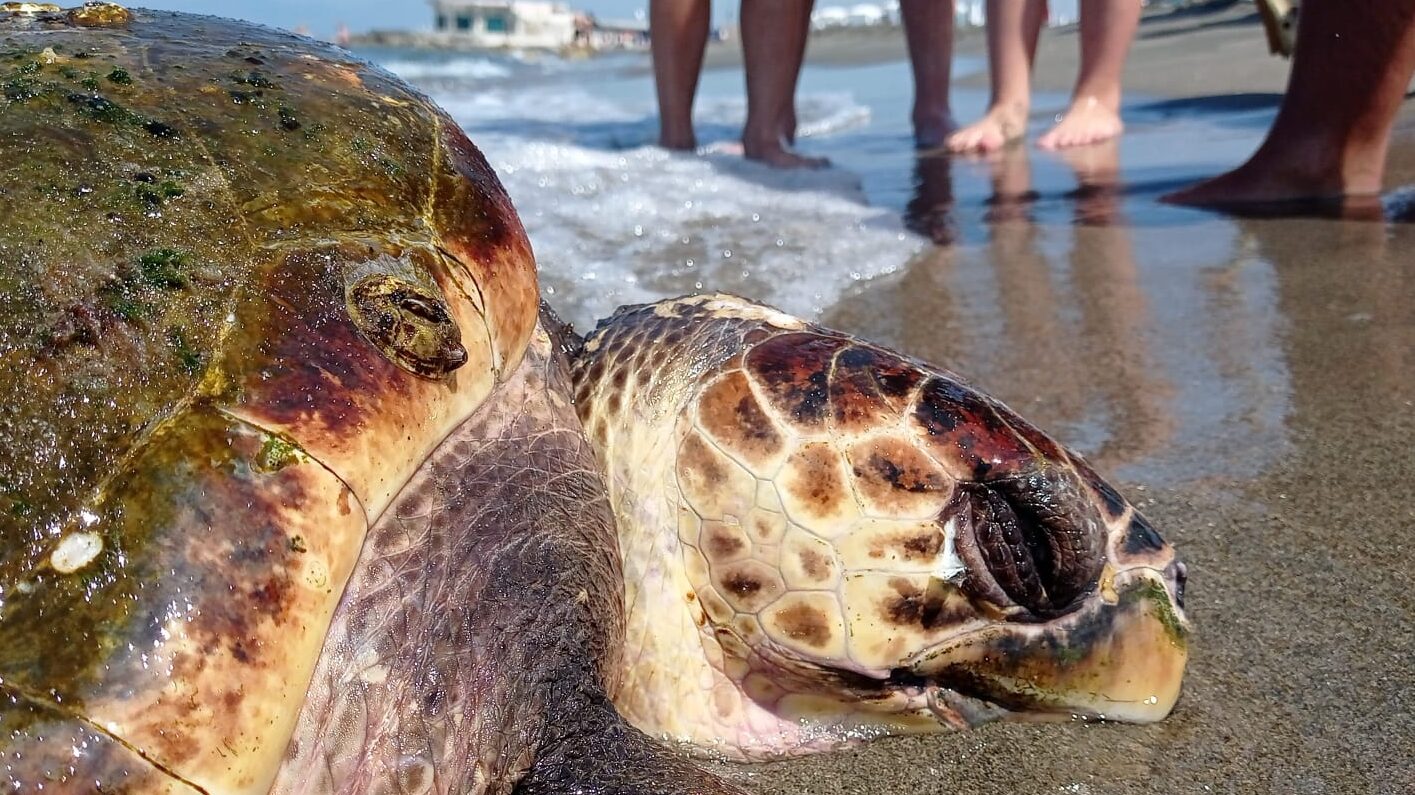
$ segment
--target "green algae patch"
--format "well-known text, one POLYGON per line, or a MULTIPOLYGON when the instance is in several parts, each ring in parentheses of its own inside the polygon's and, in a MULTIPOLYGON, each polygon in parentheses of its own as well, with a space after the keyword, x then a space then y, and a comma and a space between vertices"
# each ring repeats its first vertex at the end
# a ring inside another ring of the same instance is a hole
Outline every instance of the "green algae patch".
POLYGON ((1121 605, 1129 605, 1141 600, 1148 600, 1151 604, 1154 615, 1164 628, 1170 640, 1177 648, 1186 649, 1189 632, 1176 612, 1167 590, 1159 582, 1146 578, 1142 584, 1125 592, 1121 598, 1121 605))
POLYGON ((99 87, 98 78, 92 76, 82 79, 81 84, 88 92, 68 92, 67 101, 84 117, 98 123, 118 127, 141 127, 154 137, 163 138, 178 138, 178 130, 170 124, 140 114, 104 96, 95 90, 99 87))
POLYGON ((277 88, 274 82, 258 70, 251 70, 234 74, 230 77, 236 83, 262 89, 269 88, 277 88))
POLYGON ((164 180, 155 183, 142 181, 134 188, 134 192, 139 201, 150 207, 157 207, 161 206, 171 199, 178 198, 185 194, 185 189, 179 184, 172 180, 164 180))
POLYGON ((121 67, 115 67, 107 76, 107 80, 112 83, 119 85, 130 85, 134 82, 129 72, 121 67))
POLYGON ((80 93, 70 93, 68 99, 83 116, 102 123, 118 125, 144 123, 144 119, 130 110, 100 95, 88 95, 80 93))
POLYGON ((140 256, 138 263, 138 271, 143 281, 149 286, 166 289, 179 289, 189 285, 187 273, 191 266, 188 255, 173 249, 163 248, 150 251, 140 256))
POLYGON ((292 441, 285 437, 276 435, 270 435, 266 439, 253 463, 253 467, 256 471, 266 473, 278 472, 288 466, 309 460, 307 455, 292 441))
POLYGON ((38 77, 42 69, 40 62, 35 60, 25 60, 6 71, 0 79, 0 90, 9 103, 24 103, 41 95, 45 87, 38 77))
POLYGON ((8 102, 21 103, 37 97, 41 94, 42 89, 40 84, 37 80, 16 76, 5 80, 3 84, 3 95, 8 102))
POLYGON ((182 370, 190 376, 200 372, 204 366, 206 357, 192 343, 186 331, 180 327, 173 327, 168 329, 167 336, 168 345, 173 351, 182 370))
MULTIPOLYGON (((192 267, 190 255, 174 249, 162 248, 144 253, 134 262, 120 270, 117 276, 97 291, 100 302, 124 320, 134 322, 162 315, 160 304, 164 303, 163 293, 190 287, 189 271, 192 267)), ((168 344, 177 349, 184 368, 188 373, 196 371, 189 368, 187 359, 181 352, 184 348, 174 343, 169 332, 168 344)))

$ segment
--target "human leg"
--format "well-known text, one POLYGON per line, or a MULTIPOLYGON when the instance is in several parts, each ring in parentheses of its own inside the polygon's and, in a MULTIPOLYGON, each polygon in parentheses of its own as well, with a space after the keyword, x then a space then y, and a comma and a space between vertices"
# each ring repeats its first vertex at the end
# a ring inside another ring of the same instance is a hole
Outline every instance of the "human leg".
POLYGON ((1415 67, 1415 0, 1306 0, 1301 7, 1296 49, 1286 95, 1266 139, 1253 156, 1239 168, 1164 198, 1175 203, 1214 205, 1367 195, 1379 193, 1391 128, 1415 67))
POLYGON ((927 148, 939 146, 955 128, 949 102, 949 94, 954 26, 954 3, 935 0, 901 0, 900 5, 913 74, 915 91, 912 118, 916 147, 927 148))
POLYGON ((954 152, 993 152, 1025 135, 1030 97, 1030 72, 1041 27, 1047 15, 1046 0, 987 0, 987 30, 991 91, 990 105, 983 118, 957 131, 947 139, 947 147, 954 152))
POLYGON ((743 0, 741 7, 741 31, 747 87, 747 116, 742 139, 745 156, 781 168, 820 167, 827 164, 824 159, 804 157, 788 150, 783 135, 783 119, 794 99, 793 92, 799 72, 798 52, 803 52, 806 30, 799 25, 803 7, 807 18, 814 0, 743 0))
POLYGON ((697 146, 692 123, 692 106, 696 91, 709 29, 710 3, 706 0, 650 0, 651 49, 660 115, 660 147, 679 150, 692 150, 697 146))
POLYGON ((1089 144, 1118 136, 1123 130, 1120 114, 1122 73, 1126 57, 1139 20, 1142 5, 1136 0, 1080 0, 1081 67, 1070 106, 1058 123, 1036 143, 1040 148, 1051 149, 1089 144))
POLYGON ((781 112, 781 135, 787 146, 794 146, 797 135, 797 123, 795 98, 801 70, 803 66, 810 25, 810 18, 814 0, 806 2, 791 3, 795 15, 791 22, 795 33, 793 43, 797 45, 792 53, 793 59, 790 69, 792 80, 786 103, 781 112))

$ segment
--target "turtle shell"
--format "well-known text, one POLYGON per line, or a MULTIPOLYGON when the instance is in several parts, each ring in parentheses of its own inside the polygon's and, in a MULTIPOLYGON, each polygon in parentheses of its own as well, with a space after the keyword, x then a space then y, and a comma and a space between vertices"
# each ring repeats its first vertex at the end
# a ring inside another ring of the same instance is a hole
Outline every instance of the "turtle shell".
POLYGON ((445 114, 394 78, 335 48, 269 29, 211 18, 93 5, 67 11, 41 3, 0 6, 0 418, 0 764, 9 776, 61 783, 102 780, 107 791, 264 791, 275 772, 334 609, 369 527, 433 446, 474 410, 521 357, 536 321, 537 297, 532 252, 508 198, 482 156, 445 114))

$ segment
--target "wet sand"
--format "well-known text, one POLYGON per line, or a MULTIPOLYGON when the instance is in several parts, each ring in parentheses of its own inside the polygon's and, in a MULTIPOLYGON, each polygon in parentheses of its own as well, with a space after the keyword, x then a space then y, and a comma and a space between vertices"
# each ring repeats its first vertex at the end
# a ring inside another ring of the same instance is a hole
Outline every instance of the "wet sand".
MULTIPOLYGON (((1196 628, 1184 694, 1172 717, 1158 725, 998 724, 968 733, 882 740, 857 750, 747 769, 744 778, 759 793, 999 793, 1227 793, 1404 795, 1415 791, 1415 248, 1409 195, 1388 197, 1384 218, 1244 220, 1158 205, 1154 175, 1103 152, 1065 160, 1078 182, 1071 190, 1021 153, 988 164, 923 158, 910 211, 915 225, 943 240, 897 273, 862 284, 820 320, 956 368, 1093 459, 1178 547, 1190 570, 1188 612, 1196 628)), ((1267 57, 1259 30, 1192 20, 1186 32, 1140 39, 1132 62, 1133 86, 1167 98, 1281 90, 1286 63, 1267 57)), ((1386 184, 1415 184, 1415 102, 1406 102, 1386 184)), ((1046 56, 1064 59, 1075 38, 1053 35, 1046 56)), ((1163 177, 1186 182, 1209 167, 1195 166, 1163 177)), ((1060 59, 1045 74, 1074 75, 1060 59)))

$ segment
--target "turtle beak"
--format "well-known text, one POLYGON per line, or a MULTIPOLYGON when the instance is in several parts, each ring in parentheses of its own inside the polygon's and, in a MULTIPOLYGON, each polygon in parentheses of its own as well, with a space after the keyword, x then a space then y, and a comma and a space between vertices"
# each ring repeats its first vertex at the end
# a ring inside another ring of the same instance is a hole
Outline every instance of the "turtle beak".
POLYGON ((1004 623, 969 633, 922 653, 911 665, 912 672, 933 686, 928 698, 929 709, 941 723, 963 727, 1009 717, 1077 717, 1145 723, 1164 719, 1177 701, 1187 656, 1188 624, 1180 604, 1185 571, 1177 561, 1163 571, 1140 567, 1117 573, 1107 565, 1095 594, 1078 609, 1045 623, 1004 623))

